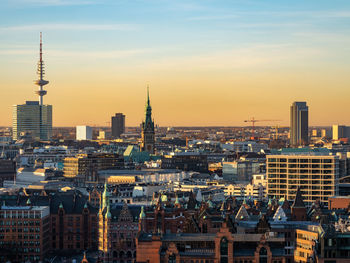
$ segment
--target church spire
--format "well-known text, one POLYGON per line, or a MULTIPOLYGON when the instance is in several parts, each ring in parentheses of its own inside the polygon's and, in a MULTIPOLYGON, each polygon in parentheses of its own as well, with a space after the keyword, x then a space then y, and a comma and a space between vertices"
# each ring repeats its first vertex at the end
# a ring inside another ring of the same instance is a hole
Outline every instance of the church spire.
POLYGON ((146 125, 148 121, 152 122, 152 108, 150 102, 149 90, 149 86, 147 84, 147 95, 146 108, 145 125, 146 125))
POLYGON ((155 139, 155 135, 154 122, 152 118, 152 108, 150 102, 149 91, 149 87, 147 84, 147 97, 145 115, 145 119, 143 123, 142 124, 142 136, 141 134, 142 140, 141 149, 142 151, 146 151, 152 154, 154 154, 155 139))
POLYGON ((149 93, 149 85, 147 85, 147 106, 150 106, 150 102, 149 93))

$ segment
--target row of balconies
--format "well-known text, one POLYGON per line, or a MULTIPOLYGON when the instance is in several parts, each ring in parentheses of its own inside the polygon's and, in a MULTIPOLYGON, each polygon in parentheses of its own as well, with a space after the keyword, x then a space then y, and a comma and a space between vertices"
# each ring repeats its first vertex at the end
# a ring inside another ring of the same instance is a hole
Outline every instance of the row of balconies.
POLYGON ((302 164, 309 163, 313 164, 322 163, 333 163, 335 159, 331 158, 319 158, 315 159, 311 158, 312 159, 302 158, 297 159, 275 158, 267 158, 267 163, 304 163, 302 164))

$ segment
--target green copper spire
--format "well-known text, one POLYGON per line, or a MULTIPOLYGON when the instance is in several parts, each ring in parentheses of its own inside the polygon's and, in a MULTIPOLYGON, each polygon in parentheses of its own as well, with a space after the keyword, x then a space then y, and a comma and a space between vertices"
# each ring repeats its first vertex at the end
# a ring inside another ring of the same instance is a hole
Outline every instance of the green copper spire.
POLYGON ((147 107, 151 107, 150 104, 149 91, 149 87, 147 84, 147 107))
POLYGON ((107 206, 108 203, 109 205, 109 192, 107 190, 107 182, 105 182, 103 195, 102 196, 102 209, 107 206))
POLYGON ((146 216, 144 212, 144 205, 143 207, 142 205, 141 210, 139 217, 140 219, 144 219, 146 216))
POLYGON ((141 135, 142 139, 141 148, 142 151, 145 151, 151 154, 154 154, 155 150, 155 135, 154 122, 152 118, 152 108, 150 102, 149 92, 149 88, 147 85, 147 97, 145 113, 145 119, 143 123, 142 121, 142 131, 141 135))
POLYGON ((111 216, 110 208, 110 205, 108 202, 106 213, 105 215, 107 219, 108 217, 109 219, 113 216, 111 216))
POLYGON ((209 208, 213 208, 214 206, 212 201, 211 200, 212 198, 210 194, 209 197, 207 201, 208 206, 209 208))
POLYGON ((147 86, 147 99, 145 115, 144 129, 154 129, 154 124, 152 120, 152 108, 150 103, 149 90, 149 86, 147 86))

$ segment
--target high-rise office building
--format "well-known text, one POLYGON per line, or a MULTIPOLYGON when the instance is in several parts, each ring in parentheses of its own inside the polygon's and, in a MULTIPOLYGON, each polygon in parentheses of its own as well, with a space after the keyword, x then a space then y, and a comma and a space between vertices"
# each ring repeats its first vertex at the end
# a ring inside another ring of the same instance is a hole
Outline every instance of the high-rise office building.
POLYGON ((111 121, 112 137, 115 138, 120 138, 121 134, 125 133, 125 115, 121 113, 116 113, 115 116, 112 116, 111 121))
POLYGON ((39 101, 27 101, 26 104, 16 105, 13 106, 13 139, 17 140, 21 135, 26 133, 31 135, 32 138, 38 140, 49 140, 52 135, 52 105, 43 105, 43 96, 47 94, 47 91, 42 88, 50 82, 43 79, 45 73, 44 68, 44 63, 42 57, 42 36, 40 33, 40 58, 38 64, 38 68, 37 72, 39 77, 39 79, 34 83, 39 86, 39 90, 35 93, 39 95, 39 101))
POLYGON ((76 126, 76 140, 92 140, 92 127, 88 126, 76 126))
POLYGON ((50 140, 52 133, 52 105, 40 105, 38 101, 26 101, 26 104, 16 105, 13 106, 13 139, 15 140, 19 139, 21 135, 28 134, 35 140, 50 140))
POLYGON ((141 138, 142 140, 141 145, 141 149, 142 151, 146 151, 153 154, 155 151, 155 131, 154 122, 152 119, 152 109, 150 103, 149 93, 149 89, 147 86, 147 96, 146 113, 145 120, 142 124, 142 129, 141 138))
POLYGON ((291 107, 290 114, 290 143, 292 146, 307 145, 308 143, 308 107, 305 102, 294 102, 291 107))

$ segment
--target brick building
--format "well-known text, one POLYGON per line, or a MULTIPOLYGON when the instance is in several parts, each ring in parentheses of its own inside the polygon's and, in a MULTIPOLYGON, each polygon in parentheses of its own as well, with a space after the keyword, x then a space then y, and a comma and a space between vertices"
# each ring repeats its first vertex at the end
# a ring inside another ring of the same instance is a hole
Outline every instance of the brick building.
POLYGON ((27 206, 18 206, 2 205, 0 211, 0 261, 5 262, 8 260, 12 262, 23 262, 28 260, 32 262, 42 261, 50 249, 50 210, 48 206, 32 206, 30 202, 28 202, 27 206))
POLYGON ((140 233, 136 241, 137 245, 136 262, 150 262, 154 263, 161 262, 188 263, 194 262, 217 263, 223 263, 232 262, 237 263, 244 262, 249 263, 256 262, 265 263, 263 262, 286 263, 284 248, 285 237, 281 235, 271 235, 272 231, 260 234, 232 233, 227 225, 227 222, 223 222, 222 226, 218 232, 205 234, 197 233, 165 234, 161 235, 144 233, 140 233))
MULTIPOLYGON (((98 242, 97 243, 98 231, 98 220, 97 215, 98 209, 89 203, 88 197, 76 190, 72 190, 64 192, 39 190, 27 190, 25 188, 16 193, 4 195, 0 195, 0 203, 6 205, 6 207, 17 207, 24 210, 34 207, 38 209, 48 207, 47 218, 47 232, 40 229, 40 235, 47 235, 47 239, 45 242, 47 249, 45 252, 64 255, 78 253, 84 250, 97 250, 98 242)), ((21 251, 19 255, 25 252, 21 251)))
POLYGON ((88 203, 88 199, 80 193, 74 191, 73 193, 63 193, 55 194, 51 200, 50 204, 51 238, 51 250, 54 251, 64 253, 76 251, 76 252, 89 249, 93 250, 97 250, 98 242, 97 244, 98 228, 97 208, 96 208, 88 203))
POLYGON ((141 206, 129 206, 125 202, 121 205, 111 204, 110 199, 110 194, 107 190, 107 185, 105 185, 105 189, 102 195, 102 204, 99 210, 98 218, 99 220, 99 230, 98 245, 100 253, 100 257, 105 263, 124 262, 134 262, 136 257, 136 246, 135 239, 139 229, 139 217, 141 210, 141 206))

